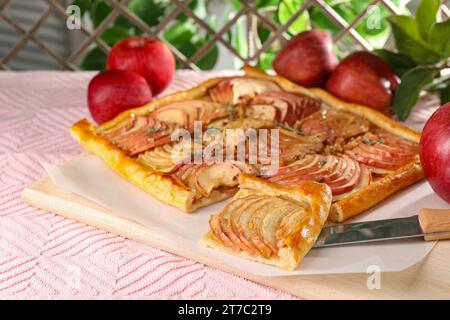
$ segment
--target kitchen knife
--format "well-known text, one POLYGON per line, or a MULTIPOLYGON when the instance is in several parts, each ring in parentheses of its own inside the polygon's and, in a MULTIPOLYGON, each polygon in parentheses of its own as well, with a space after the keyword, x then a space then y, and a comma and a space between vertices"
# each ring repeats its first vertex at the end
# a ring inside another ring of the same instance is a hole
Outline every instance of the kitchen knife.
POLYGON ((432 209, 424 208, 420 210, 419 214, 404 218, 392 219, 335 225, 324 227, 321 232, 314 248, 362 243, 400 239, 423 237, 426 241, 444 239, 450 239, 450 209, 432 209))

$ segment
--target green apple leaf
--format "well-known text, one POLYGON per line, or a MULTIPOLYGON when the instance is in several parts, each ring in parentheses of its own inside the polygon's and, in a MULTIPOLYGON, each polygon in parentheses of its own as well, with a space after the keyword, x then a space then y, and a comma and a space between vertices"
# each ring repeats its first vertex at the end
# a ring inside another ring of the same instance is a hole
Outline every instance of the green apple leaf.
MULTIPOLYGON (((206 0, 192 0, 188 5, 189 9, 198 17, 202 19, 204 19, 207 15, 207 9, 206 0)), ((185 21, 190 19, 186 14, 182 12, 182 13, 178 14, 175 19, 179 21, 185 21)))
POLYGON ((427 84, 431 83, 435 76, 439 74, 439 70, 433 67, 423 66, 418 66, 415 68, 410 70, 403 75, 401 79, 401 82, 396 92, 393 106, 399 119, 403 121, 403 120, 407 119, 412 109, 417 102, 421 91, 427 84))
POLYGON ((73 2, 72 0, 72 5, 75 5, 79 7, 80 9, 81 16, 82 16, 88 11, 89 11, 92 5, 92 0, 74 0, 73 2))
POLYGON ((406 72, 411 69, 417 66, 416 62, 409 56, 405 54, 401 53, 397 53, 384 49, 380 49, 372 51, 379 56, 389 64, 397 75, 400 77, 406 72))
MULTIPOLYGON (((205 36, 201 37, 198 33, 195 23, 191 20, 186 20, 184 21, 180 20, 164 32, 164 39, 175 47, 184 55, 189 58, 193 56, 209 39, 209 36, 205 36)), ((217 45, 213 45, 205 55, 196 62, 196 65, 203 70, 209 70, 213 68, 217 62, 219 54, 219 50, 217 45)), ((215 22, 210 19, 209 23, 213 28, 215 22)), ((181 63, 177 63, 178 68, 182 67, 181 63)))
POLYGON ((259 8, 276 7, 278 5, 279 1, 280 0, 257 0, 254 7, 259 8))
POLYGON ((330 18, 323 13, 320 9, 314 6, 309 9, 309 13, 311 21, 312 27, 326 30, 330 31, 330 33, 334 34, 338 33, 340 29, 339 28, 336 24, 332 22, 330 18))
POLYGON ((264 53, 261 56, 258 62, 257 66, 262 69, 264 70, 268 70, 272 69, 272 63, 276 56, 276 54, 270 50, 269 50, 264 53))
MULTIPOLYGON (((276 8, 278 5, 280 1, 281 0, 256 0, 252 6, 253 6, 256 8, 265 8, 272 7, 276 8)), ((234 9, 239 10, 243 8, 243 6, 241 2, 241 0, 233 0, 231 1, 234 9)))
MULTIPOLYGON (((201 70, 209 70, 213 69, 217 62, 219 54, 219 50, 217 45, 213 45, 208 51, 196 64, 201 70)), ((198 48, 202 47, 206 42, 206 40, 204 41, 200 41, 200 42, 196 44, 198 48)))
POLYGON ((86 54, 81 63, 80 66, 82 70, 104 70, 106 65, 106 60, 107 56, 100 48, 96 47, 91 50, 86 54))
POLYGON ((92 5, 90 11, 91 19, 95 28, 97 28, 106 17, 111 13, 112 9, 112 7, 107 4, 103 1, 94 1, 92 5))
POLYGON ((438 23, 434 24, 430 32, 430 42, 438 49, 441 54, 441 57, 445 59, 450 57, 450 19, 446 19, 448 20, 438 23))
POLYGON ((128 29, 118 26, 112 26, 103 32, 101 36, 101 39, 105 41, 108 45, 112 46, 113 45, 117 42, 124 39, 128 38, 131 36, 128 29))
POLYGON ((387 18, 391 24, 397 48, 399 52, 409 55, 416 61, 422 63, 437 63, 440 59, 440 53, 433 48, 432 45, 423 40, 421 37, 417 23, 413 16, 394 15, 387 18))
POLYGON ((258 28, 258 36, 261 43, 264 43, 269 37, 271 33, 271 31, 267 28, 263 27, 259 27, 261 28, 258 28))
MULTIPOLYGON (((304 0, 281 0, 278 7, 278 17, 279 23, 283 25, 288 22, 291 17, 300 9, 305 2, 304 0)), ((288 31, 290 34, 295 35, 299 33, 310 29, 310 22, 309 15, 307 10, 306 10, 289 26, 288 31)))
POLYGON ((416 17, 417 23, 421 37, 425 40, 429 40, 430 31, 436 21, 437 12, 438 12, 441 2, 440 0, 422 0, 417 8, 416 17))
POLYGON ((233 6, 235 10, 239 10, 242 9, 243 6, 241 2, 239 1, 241 0, 233 0, 231 1, 233 6))
POLYGON ((195 27, 193 23, 189 21, 179 22, 174 24, 170 27, 164 32, 164 36, 165 40, 175 46, 180 46, 184 43, 191 42, 191 38, 195 37, 195 27))
POLYGON ((132 0, 128 6, 129 10, 136 14, 139 17, 149 26, 156 26, 160 21, 165 14, 166 9, 170 4, 170 0, 151 0, 153 1, 147 0, 132 0))

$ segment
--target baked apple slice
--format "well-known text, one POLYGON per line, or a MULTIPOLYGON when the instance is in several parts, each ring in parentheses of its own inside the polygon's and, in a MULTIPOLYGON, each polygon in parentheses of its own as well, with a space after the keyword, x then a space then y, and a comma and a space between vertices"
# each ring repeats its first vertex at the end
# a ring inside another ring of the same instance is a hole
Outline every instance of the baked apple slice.
MULTIPOLYGON (((280 164, 283 165, 289 164, 308 154, 314 154, 319 152, 323 150, 324 146, 323 144, 317 137, 300 135, 290 130, 283 129, 279 128, 279 137, 278 146, 279 150, 278 155, 280 164)), ((268 143, 267 152, 270 156, 271 145, 271 141, 272 140, 268 139, 268 143)))
POLYGON ((155 110, 147 116, 132 116, 128 120, 121 123, 117 126, 99 133, 125 151, 131 156, 133 156, 158 146, 166 144, 171 142, 171 135, 176 128, 184 128, 193 133, 194 127, 194 121, 200 121, 204 124, 208 124, 213 121, 221 118, 228 117, 229 112, 225 106, 214 102, 202 100, 185 100, 171 103, 155 110))
POLYGON ((360 167, 361 168, 359 181, 356 187, 351 188, 351 189, 344 193, 333 195, 333 201, 337 201, 346 197, 353 193, 358 191, 368 185, 372 182, 372 172, 365 165, 361 164, 360 167))
POLYGON ((201 243, 214 248, 221 249, 248 259, 281 267, 287 270, 292 270, 296 268, 302 259, 313 246, 328 216, 332 200, 331 190, 327 185, 311 181, 302 181, 295 187, 283 187, 255 177, 241 175, 239 179, 239 191, 228 205, 217 214, 213 215, 210 219, 210 231, 202 238, 201 243))
POLYGON ((192 155, 192 148, 185 149, 181 143, 171 143, 159 146, 145 152, 139 154, 136 158, 137 161, 145 165, 150 169, 158 172, 165 173, 171 173, 175 171, 183 165, 183 163, 187 163, 188 160, 191 160, 192 155))
POLYGON ((164 122, 177 124, 177 127, 185 128, 192 132, 194 129, 194 121, 200 121, 205 125, 213 121, 221 118, 228 117, 229 112, 225 106, 214 102, 203 100, 186 100, 182 101, 178 101, 162 107, 152 112, 151 116, 159 120, 164 122))
POLYGON ((225 247, 231 248, 235 250, 239 249, 237 248, 236 248, 234 243, 228 237, 223 231, 218 216, 211 216, 209 220, 209 224, 211 232, 211 236, 214 237, 215 240, 220 243, 225 247))
POLYGON ((195 178, 194 183, 195 187, 199 193, 206 197, 211 193, 213 189, 220 187, 233 187, 237 186, 238 178, 240 171, 238 167, 228 163, 221 163, 217 164, 209 165, 205 164, 202 164, 197 167, 195 171, 195 178))
POLYGON ((364 133, 368 131, 370 127, 369 121, 356 115, 346 112, 333 109, 326 109, 313 113, 295 124, 295 128, 308 135, 313 135, 318 136, 321 140, 331 144, 335 143, 337 139, 347 139, 364 133))
POLYGON ((331 188, 334 196, 333 200, 335 200, 337 195, 344 194, 342 193, 347 193, 355 189, 359 182, 361 178, 361 170, 362 172, 361 166, 354 160, 349 159, 346 161, 351 162, 347 167, 350 168, 354 168, 354 170, 345 170, 341 177, 333 181, 327 183, 331 188))
POLYGON ((237 187, 238 181, 238 176, 240 175, 240 171, 238 167, 232 164, 226 163, 218 163, 216 164, 184 164, 174 172, 174 173, 178 179, 195 193, 197 199, 202 197, 207 198, 212 194, 214 190, 234 188, 237 187))
MULTIPOLYGON (((269 202, 253 211, 249 221, 248 227, 251 233, 251 240, 259 250, 264 257, 269 257, 277 252, 277 241, 271 239, 271 235, 275 236, 277 229, 280 224, 278 224, 271 230, 264 230, 265 226, 263 222, 266 220, 266 226, 272 225, 267 221, 277 219, 273 216, 281 216, 279 221, 281 224, 281 218, 290 213, 295 211, 293 207, 294 205, 287 200, 276 197, 272 197, 269 202)), ((299 210, 296 206, 295 210, 299 210)))
POLYGON ((335 187, 339 187, 343 185, 348 185, 348 183, 354 176, 358 174, 359 169, 360 170, 358 162, 344 155, 338 157, 339 161, 334 171, 324 178, 324 182, 331 186, 335 187))
POLYGON ((279 134, 279 153, 280 161, 283 165, 291 163, 308 154, 314 154, 320 152, 325 148, 322 142, 319 138, 314 136, 300 135, 290 130, 280 129, 279 134))
POLYGON ((270 249, 261 245, 261 243, 257 241, 253 238, 253 233, 251 228, 250 223, 253 213, 263 207, 273 199, 258 196, 253 202, 252 200, 252 196, 242 198, 243 201, 250 201, 250 203, 242 208, 235 210, 234 215, 236 215, 240 212, 239 216, 239 220, 236 226, 236 233, 241 242, 245 244, 249 248, 250 248, 249 252, 257 253, 262 256, 266 257, 270 256, 270 249))
POLYGON ((195 194, 194 199, 199 199, 197 198, 203 197, 202 196, 195 187, 195 172, 197 168, 200 165, 196 164, 184 164, 174 172, 174 175, 186 186, 195 194))
POLYGON ((183 108, 177 108, 177 105, 170 105, 172 106, 164 107, 156 111, 151 115, 156 119, 163 122, 176 124, 179 127, 186 128, 190 129, 189 125, 198 118, 198 109, 192 106, 187 106, 183 108))
POLYGON ((272 252, 276 252, 278 246, 277 231, 281 223, 282 219, 286 216, 294 213, 299 210, 297 205, 289 201, 285 201, 285 203, 276 209, 269 213, 262 219, 259 227, 260 233, 260 237, 262 237, 266 245, 271 248, 272 252))
POLYGON ((169 173, 175 171, 180 164, 177 164, 173 161, 170 150, 165 146, 170 146, 170 144, 166 144, 168 145, 159 146, 153 149, 143 153, 139 154, 136 159, 138 162, 142 163, 152 170, 159 172, 165 173, 169 173))
POLYGON ((119 126, 104 132, 100 133, 102 135, 132 156, 152 148, 159 145, 170 143, 170 135, 176 127, 175 123, 162 122, 149 116, 139 116, 137 117, 132 117, 119 126))
POLYGON ((245 239, 241 238, 238 227, 240 219, 240 213, 246 210, 246 208, 256 202, 260 201, 260 197, 256 196, 250 196, 245 199, 239 199, 242 201, 235 201, 230 203, 222 210, 218 216, 218 218, 220 221, 222 230, 227 236, 235 245, 239 250, 243 250, 253 254, 257 252, 256 247, 250 242, 245 239))
POLYGON ((211 220, 217 219, 215 229, 211 229, 214 233, 217 238, 225 246, 233 248, 235 250, 248 250, 244 243, 243 244, 236 235, 230 228, 230 222, 231 216, 235 208, 245 205, 245 201, 239 201, 233 202, 227 204, 220 213, 220 215, 210 217, 211 220))
POLYGON ((381 130, 376 130, 373 132, 369 132, 350 141, 344 147, 345 153, 350 157, 361 163, 365 164, 375 176, 384 176, 398 169, 414 160, 418 153, 418 145, 381 130))
POLYGON ((319 110, 321 105, 319 100, 306 96, 298 94, 280 91, 269 91, 258 95, 249 101, 249 106, 246 107, 246 116, 259 119, 275 121, 291 126, 294 125, 297 120, 300 120, 309 115, 319 110), (271 106, 277 110, 277 112, 268 112, 265 110, 271 110, 268 106, 271 106))
POLYGON ((279 247, 287 246, 291 246, 298 241, 302 231, 302 225, 308 222, 304 220, 309 219, 309 216, 307 208, 301 206, 294 211, 289 214, 284 216, 281 220, 278 228, 275 234, 276 242, 279 247))
POLYGON ((315 154, 317 155, 307 155, 302 159, 295 162, 287 166, 279 168, 276 172, 265 176, 269 178, 273 182, 281 184, 290 184, 286 181, 290 178, 297 178, 305 176, 316 171, 321 168, 324 160, 322 156, 315 154))
POLYGON ((247 117, 264 120, 268 121, 272 121, 281 122, 284 117, 283 113, 281 113, 285 111, 273 105, 269 104, 256 104, 246 107, 246 112, 245 113, 246 117, 247 117))
POLYGON ((347 156, 336 156, 308 155, 301 159, 287 166, 279 168, 275 173, 265 176, 268 180, 279 185, 288 186, 295 186, 306 180, 311 180, 326 183, 331 189, 333 196, 333 201, 340 199, 342 194, 347 195, 358 190, 372 182, 371 172, 366 166, 361 164, 347 156))
POLYGON ((231 77, 233 78, 228 78, 221 81, 215 86, 209 90, 210 97, 214 101, 223 104, 232 104, 232 105, 246 102, 250 99, 258 94, 269 91, 281 91, 281 88, 273 81, 264 79, 248 77, 231 77))
POLYGON ((237 118, 233 119, 229 118, 225 118, 223 119, 217 120, 210 123, 207 127, 209 128, 213 128, 221 130, 232 129, 240 129, 245 130, 249 129, 270 128, 275 128, 273 122, 265 120, 250 118, 237 118))

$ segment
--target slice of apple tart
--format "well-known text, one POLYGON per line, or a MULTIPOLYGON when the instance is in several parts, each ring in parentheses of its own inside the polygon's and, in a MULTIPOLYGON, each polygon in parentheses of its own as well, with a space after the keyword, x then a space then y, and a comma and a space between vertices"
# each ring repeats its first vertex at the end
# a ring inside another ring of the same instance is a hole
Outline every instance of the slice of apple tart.
POLYGON ((319 234, 327 219, 332 200, 332 194, 330 189, 327 185, 311 181, 301 181, 294 187, 280 186, 256 177, 241 175, 239 179, 239 191, 234 197, 220 212, 209 218, 210 231, 202 237, 201 243, 207 246, 222 250, 256 261, 277 266, 287 270, 294 270, 303 258, 313 246, 319 234))

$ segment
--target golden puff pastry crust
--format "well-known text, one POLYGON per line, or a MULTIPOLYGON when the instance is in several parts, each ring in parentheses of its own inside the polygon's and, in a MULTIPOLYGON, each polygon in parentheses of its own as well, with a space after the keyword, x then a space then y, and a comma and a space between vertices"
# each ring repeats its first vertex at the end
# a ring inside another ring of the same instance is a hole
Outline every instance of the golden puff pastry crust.
POLYGON ((330 209, 332 198, 331 190, 327 185, 311 181, 304 181, 295 187, 283 187, 253 176, 240 175, 239 184, 239 191, 228 205, 217 214, 211 217, 210 224, 213 228, 215 218, 223 228, 219 230, 225 239, 221 238, 217 233, 217 229, 212 229, 201 238, 201 244, 251 260, 277 266, 290 271, 296 268, 315 243, 327 219, 330 209), (245 234, 245 230, 239 235, 238 226, 249 229, 254 232, 259 231, 254 239, 249 239, 245 234), (250 248, 248 241, 255 243, 255 248, 250 248), (262 240, 272 251, 265 250, 262 240), (227 209, 234 210, 231 214, 224 213, 227 209), (234 226, 223 227, 223 223, 228 223, 234 226), (240 206, 239 201, 246 204, 246 206, 240 206), (269 210, 263 210, 269 206, 274 206, 269 210), (276 239, 276 245, 271 244, 276 239), (234 237, 230 232, 238 235, 234 237), (257 226, 255 221, 260 221, 257 226), (238 225, 241 223, 247 226, 238 225))

